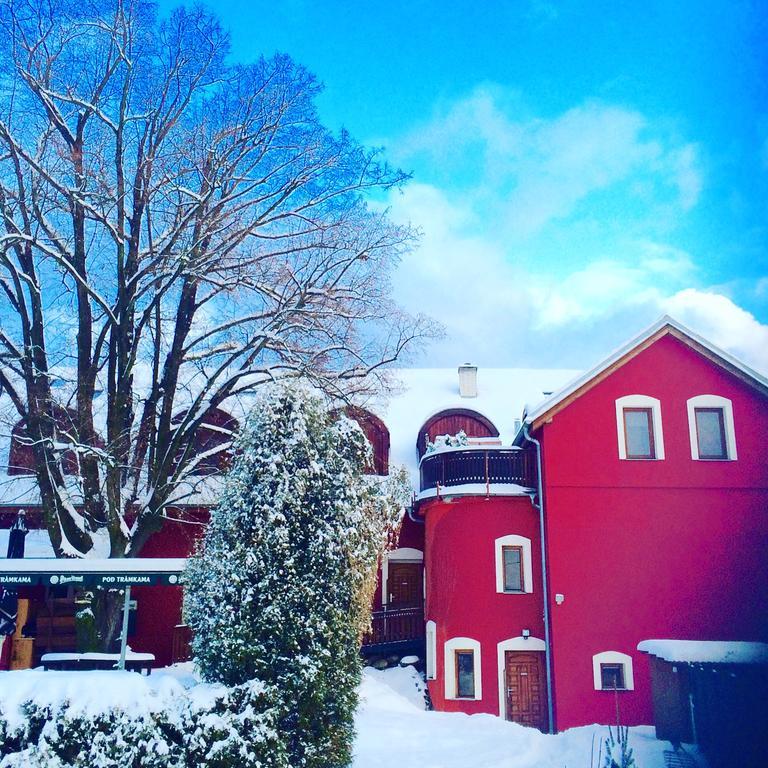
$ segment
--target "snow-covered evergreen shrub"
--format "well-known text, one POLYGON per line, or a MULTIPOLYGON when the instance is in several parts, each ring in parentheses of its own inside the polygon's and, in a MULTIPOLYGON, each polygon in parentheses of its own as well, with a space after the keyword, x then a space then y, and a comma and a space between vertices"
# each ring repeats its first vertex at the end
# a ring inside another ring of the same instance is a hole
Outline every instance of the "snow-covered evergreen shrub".
POLYGON ((347 765, 350 760, 357 684, 360 676, 359 639, 367 623, 376 564, 399 510, 382 488, 362 474, 371 449, 358 425, 345 418, 333 418, 321 398, 301 388, 277 388, 262 397, 242 431, 235 460, 199 552, 190 560, 186 576, 185 617, 193 632, 192 650, 204 679, 234 685, 256 678, 277 694, 276 704, 281 711, 279 725, 293 768, 330 768, 347 765))
POLYGON ((0 768, 190 768, 290 768, 283 743, 277 732, 277 712, 270 705, 265 686, 258 683, 249 683, 233 688, 222 688, 216 696, 198 700, 194 693, 174 698, 163 707, 135 711, 113 707, 94 713, 71 707, 70 702, 41 706, 29 701, 21 706, 21 723, 12 728, 0 712, 0 768))

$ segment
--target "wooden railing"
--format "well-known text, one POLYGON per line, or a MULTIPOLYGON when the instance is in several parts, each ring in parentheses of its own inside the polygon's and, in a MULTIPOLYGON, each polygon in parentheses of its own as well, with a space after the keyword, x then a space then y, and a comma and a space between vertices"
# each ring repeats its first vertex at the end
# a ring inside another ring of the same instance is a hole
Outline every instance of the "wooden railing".
POLYGON ((480 449, 472 448, 439 452, 425 455, 422 459, 420 466, 420 491, 436 488, 449 488, 455 486, 469 484, 480 484, 488 486, 495 484, 514 484, 529 488, 536 487, 536 464, 535 453, 529 450, 514 448, 490 448, 480 449))
POLYGON ((374 611, 372 615, 372 624, 370 632, 363 638, 363 646, 379 645, 393 643, 399 643, 422 639, 425 635, 424 615, 422 606, 408 608, 396 608, 374 611))

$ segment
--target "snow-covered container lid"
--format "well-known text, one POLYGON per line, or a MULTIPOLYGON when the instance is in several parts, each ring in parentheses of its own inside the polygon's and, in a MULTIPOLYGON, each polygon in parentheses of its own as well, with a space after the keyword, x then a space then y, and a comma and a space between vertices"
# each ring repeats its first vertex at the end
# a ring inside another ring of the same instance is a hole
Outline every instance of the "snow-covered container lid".
POLYGON ((669 662, 693 664, 737 664, 768 665, 768 643, 741 641, 715 641, 693 640, 651 639, 640 642, 637 647, 639 651, 647 653, 669 662))

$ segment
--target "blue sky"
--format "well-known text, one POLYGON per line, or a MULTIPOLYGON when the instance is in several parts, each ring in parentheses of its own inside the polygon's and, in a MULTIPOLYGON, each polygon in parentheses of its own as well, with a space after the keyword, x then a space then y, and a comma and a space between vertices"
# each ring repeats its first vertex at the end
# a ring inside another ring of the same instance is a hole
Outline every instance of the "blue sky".
POLYGON ((424 231, 420 247, 404 260, 394 277, 395 294, 408 310, 429 312, 446 325, 448 336, 418 358, 421 365, 452 365, 468 358, 482 365, 582 367, 591 364, 666 312, 768 373, 768 11, 757 2, 545 2, 481 2, 412 0, 408 2, 250 2, 219 0, 213 6, 232 35, 233 56, 243 61, 276 51, 288 52, 326 84, 318 106, 329 127, 347 127, 361 142, 385 146, 389 160, 413 173, 413 181, 387 201, 395 218, 416 224, 424 231))

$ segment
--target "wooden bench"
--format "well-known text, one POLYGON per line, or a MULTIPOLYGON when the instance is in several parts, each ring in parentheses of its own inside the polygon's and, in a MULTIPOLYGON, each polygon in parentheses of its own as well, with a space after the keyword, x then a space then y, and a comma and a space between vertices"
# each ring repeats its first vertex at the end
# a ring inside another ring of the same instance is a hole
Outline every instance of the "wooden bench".
MULTIPOLYGON (((116 670, 120 658, 119 654, 93 653, 46 653, 41 658, 41 663, 46 671, 76 671, 99 670, 116 670)), ((130 651, 126 656, 124 669, 146 675, 151 674, 152 665, 155 660, 155 655, 148 653, 138 653, 130 651)))

